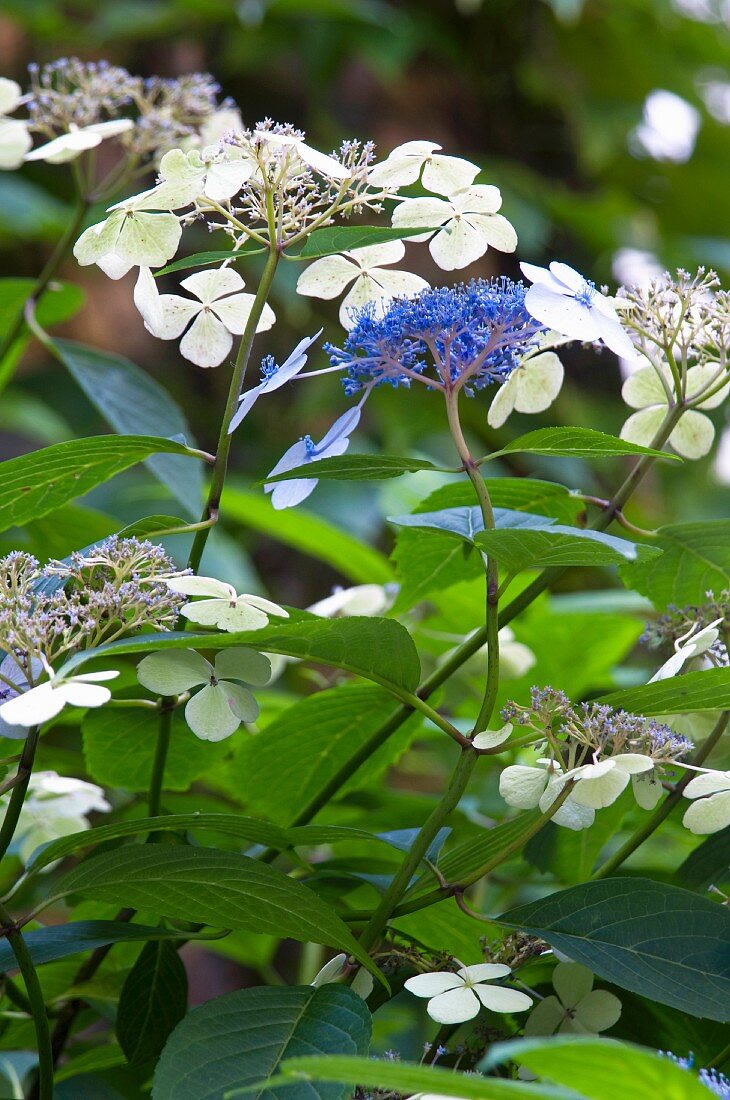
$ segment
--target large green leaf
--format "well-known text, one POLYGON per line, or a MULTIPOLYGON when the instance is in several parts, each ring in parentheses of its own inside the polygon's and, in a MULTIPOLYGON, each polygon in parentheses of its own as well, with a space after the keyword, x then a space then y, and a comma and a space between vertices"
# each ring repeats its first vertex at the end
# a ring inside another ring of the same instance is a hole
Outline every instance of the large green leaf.
POLYGON ((276 1074, 283 1059, 303 1054, 352 1053, 366 1055, 369 1045, 372 1019, 362 999, 345 986, 327 985, 317 989, 310 986, 242 989, 216 998, 193 1010, 174 1032, 166 1046, 154 1075, 153 1100, 223 1100, 232 1091, 248 1087, 246 1094, 254 1100, 264 1097, 268 1100, 340 1100, 345 1091, 342 1084, 294 1083, 289 1080, 280 1091, 274 1086, 258 1089, 251 1087, 276 1074))
POLYGON ((626 566, 622 572, 627 584, 649 598, 658 607, 695 605, 707 602, 707 591, 713 591, 716 596, 730 586, 730 520, 722 519, 672 525, 659 529, 657 544, 664 552, 659 562, 642 563, 626 566))
POLYGON ((365 225, 367 226, 333 226, 316 230, 308 236, 303 247, 295 258, 306 260, 363 247, 375 245, 416 236, 424 232, 423 228, 397 228, 365 225))
POLYGON ((730 912, 722 906, 690 892, 643 878, 609 878, 573 887, 538 901, 511 910, 495 920, 500 924, 539 936, 607 981, 696 1016, 722 1021, 730 1020, 730 912))
MULTIPOLYGON (((432 512, 420 512, 387 518, 394 525, 412 528, 429 530, 434 529, 472 544, 476 543, 479 535, 484 532, 484 523, 480 507, 473 505, 468 506, 452 507, 432 512)), ((518 510, 495 508, 493 513, 496 529, 552 529, 554 521, 549 517, 518 510)))
POLYGON ((647 559, 652 561, 662 553, 657 548, 633 542, 597 531, 565 527, 558 525, 542 528, 527 525, 518 529, 510 528, 483 531, 474 538, 477 545, 500 563, 512 574, 531 568, 541 568, 549 566, 594 566, 619 564, 628 560, 647 559))
MULTIPOLYGON (((393 700, 380 688, 351 685, 322 691, 301 700, 286 710, 263 730, 261 736, 244 741, 221 779, 229 792, 252 810, 284 825, 295 819, 349 760, 353 760, 394 711, 393 700)), ((405 750, 418 728, 416 719, 412 719, 386 741, 353 775, 354 783, 361 785, 382 773, 405 750)))
POLYGON ((678 885, 689 888, 703 889, 711 884, 719 885, 730 880, 730 825, 722 830, 708 836, 693 850, 676 871, 675 878, 678 885))
POLYGON ((501 1062, 512 1061, 541 1077, 576 1090, 587 1100, 645 1100, 650 1096, 665 1100, 708 1100, 708 1091, 695 1075, 654 1051, 603 1038, 572 1035, 546 1038, 537 1038, 497 1044, 480 1064, 482 1070, 490 1069, 501 1062))
POLYGON ((312 891, 271 866, 237 853, 208 848, 156 845, 134 845, 95 855, 70 871, 54 887, 55 898, 78 894, 114 904, 129 906, 169 918, 233 929, 243 929, 306 942, 324 943, 352 954, 372 970, 373 965, 336 913, 312 891))
MULTIPOLYGON (((282 1073, 288 1078, 295 1076, 307 1081, 318 1080, 335 1081, 350 1085, 410 1095, 424 1093, 430 1096, 453 1097, 462 1100, 564 1100, 579 1100, 575 1092, 555 1086, 481 1077, 473 1073, 462 1073, 434 1066, 343 1056, 311 1056, 286 1059, 281 1066, 282 1073)), ((231 1100, 236 1094, 230 1093, 231 1100)))
POLYGON ((95 436, 58 444, 0 463, 0 531, 48 514, 68 502, 85 494, 98 485, 109 480, 117 474, 155 454, 189 456, 193 453, 178 442, 160 437, 130 436, 95 436))
POLYGON ((636 687, 614 692, 601 698, 600 702, 636 713, 648 715, 657 715, 677 713, 688 713, 705 710, 720 710, 730 708, 730 668, 718 668, 692 672, 636 687))
POLYGON ((116 1017, 116 1034, 120 1045, 130 1064, 143 1065, 156 1061, 172 1031, 185 1016, 187 1009, 188 984, 185 967, 175 947, 167 941, 157 940, 146 944, 127 977, 121 992, 116 1017))
MULTIPOLYGON (((86 920, 51 926, 24 932, 24 939, 34 964, 38 966, 89 950, 115 943, 157 939, 184 939, 186 934, 173 929, 106 920, 86 920)), ((0 973, 17 968, 17 961, 6 939, 0 942, 0 973)))
MULTIPOLYGON (((156 435, 185 438, 192 446, 196 446, 183 411, 158 382, 128 359, 67 340, 54 340, 50 345, 89 400, 115 431, 122 435, 156 435)), ((146 464, 159 480, 166 485, 188 514, 197 519, 201 511, 203 490, 203 472, 201 464, 187 462, 181 456, 160 454, 147 458, 146 464)))
POLYGON ((226 521, 254 530, 273 540, 282 543, 329 565, 354 583, 386 583, 393 580, 393 571, 385 557, 376 550, 333 524, 301 508, 293 510, 275 510, 268 498, 261 494, 227 487, 222 498, 221 513, 226 521))
MULTIPOLYGON (((82 723, 84 761, 90 777, 105 786, 121 788, 130 792, 142 792, 149 789, 156 746, 155 729, 158 716, 152 711, 139 708, 104 709, 88 711, 82 723)), ((191 783, 227 754, 226 745, 201 741, 191 732, 179 712, 174 716, 164 778, 166 791, 186 791, 191 783)))
POLYGON ((262 480, 261 484, 267 485, 292 479, 317 477, 321 479, 338 480, 382 480, 401 476, 406 473, 426 471, 456 472, 449 468, 437 466, 429 461, 375 453, 377 454, 346 454, 341 456, 319 459, 314 464, 310 463, 290 469, 262 480))
POLYGON ((593 429, 578 427, 536 429, 523 435, 512 441, 503 448, 490 454, 489 460, 506 454, 527 453, 551 456, 594 458, 628 455, 649 455, 678 461, 678 456, 638 445, 593 429))
POLYGON ((108 644, 75 654, 63 667, 64 674, 97 657, 109 660, 124 654, 196 647, 210 649, 249 646, 265 652, 279 653, 320 664, 332 665, 392 688, 412 691, 419 684, 420 664, 414 644, 406 629, 395 620, 375 617, 350 617, 337 620, 326 620, 307 615, 298 621, 272 625, 258 631, 227 633, 203 632, 171 632, 146 635, 108 644))

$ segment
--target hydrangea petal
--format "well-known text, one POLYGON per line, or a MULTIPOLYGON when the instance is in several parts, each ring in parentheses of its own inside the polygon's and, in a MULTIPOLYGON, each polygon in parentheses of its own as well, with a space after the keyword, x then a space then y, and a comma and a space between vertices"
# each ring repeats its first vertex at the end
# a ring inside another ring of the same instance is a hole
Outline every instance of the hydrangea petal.
POLYGON ((504 743, 510 737, 513 728, 512 723, 507 723, 496 731, 488 730, 481 732, 474 737, 472 742, 475 748, 482 750, 494 748, 504 743))
POLYGON ((189 727, 199 739, 211 741, 220 741, 232 735, 240 727, 240 719, 231 709, 226 690, 221 684, 205 686, 188 701, 185 708, 185 718, 189 727))
POLYGON ((527 358, 510 376, 507 385, 514 377, 516 391, 514 405, 517 412, 528 414, 545 411, 553 402, 561 390, 564 377, 564 369, 558 356, 553 352, 543 352, 527 358))
POLYGON ((651 445, 663 423, 667 406, 651 406, 633 414, 627 419, 622 427, 620 434, 621 439, 644 446, 651 445))
POLYGON ((20 85, 14 80, 4 77, 0 77, 0 115, 5 115, 10 113, 16 109, 20 102, 22 95, 22 91, 20 85))
POLYGON ((606 990, 593 990, 586 994, 576 1007, 576 1017, 585 1028, 596 1033, 606 1030, 613 1026, 621 1016, 622 1004, 618 997, 606 990))
POLYGON ((470 187, 480 170, 479 166, 463 158, 445 155, 433 154, 426 159, 423 170, 422 179, 423 186, 428 190, 440 194, 450 196, 457 192, 470 187))
POLYGON ((18 695, 4 703, 0 707, 0 717, 10 725, 28 728, 35 725, 39 725, 56 716, 63 708, 66 701, 62 694, 55 690, 50 682, 46 682, 22 694, 18 695))
POLYGON ((594 976, 590 969, 578 963, 565 963, 559 962, 555 968, 552 978, 552 984, 564 1008, 572 1009, 593 990, 594 976))
POLYGON ((551 995, 546 997, 535 1006, 524 1026, 524 1036, 527 1037, 553 1034, 564 1020, 566 1015, 564 1008, 556 996, 551 995))
MULTIPOLYGON (((453 217, 453 207, 448 201, 434 198, 403 199, 395 208, 392 215, 392 224, 394 228, 413 228, 426 227, 433 229, 448 222, 453 217)), ((430 232, 409 237, 410 242, 422 242, 428 240, 430 232)))
POLYGON ((487 251, 488 243, 481 228, 474 225, 465 217, 451 219, 430 241, 429 250, 434 260, 442 270, 451 271, 463 268, 476 261, 487 251))
MULTIPOLYGON (((237 335, 242 335, 248 322, 255 299, 255 295, 248 293, 239 293, 214 301, 209 308, 221 321, 230 333, 237 335)), ((257 332, 265 331, 272 327, 274 320, 274 315, 269 306, 268 311, 263 310, 257 326, 257 332)))
POLYGON ((726 790, 701 799, 690 806, 686 811, 683 818, 683 823, 692 833, 701 835, 715 833, 730 826, 730 790, 726 790))
POLYGON ((229 353, 233 343, 231 334, 223 322, 214 314, 210 308, 204 307, 184 335, 180 344, 180 351, 183 356, 201 368, 211 368, 219 365, 229 353))
POLYGON ((621 394, 623 401, 632 408, 641 409, 654 404, 667 404, 666 392, 656 369, 650 365, 640 368, 632 373, 623 383, 621 394))
POLYGON ((142 685, 152 691, 165 696, 176 695, 208 682, 213 672, 209 662, 194 650, 176 650, 152 653, 142 659, 137 666, 137 678, 142 685))
POLYGON ((404 984, 406 989, 417 997, 426 998, 432 998, 452 989, 463 988, 463 980, 456 974, 445 972, 435 972, 433 973, 419 974, 406 980, 404 984))
POLYGON ((200 596, 208 596, 226 600, 235 599, 236 592, 232 585, 214 578, 189 574, 171 578, 166 581, 169 588, 174 592, 185 595, 200 596))
POLYGON ((427 1006, 428 1015, 437 1022, 443 1024, 457 1024, 474 1018, 480 1011, 480 1002, 475 991, 463 986, 443 993, 430 1000, 427 1006))
POLYGON ((102 141, 102 137, 85 129, 79 129, 59 136, 42 145, 37 147, 26 155, 25 160, 30 162, 40 160, 53 164, 62 164, 74 160, 83 153, 99 145, 102 141))
POLYGON ((511 806, 522 809, 530 809, 537 806, 547 784, 547 775, 544 769, 522 765, 512 765, 502 771, 499 782, 499 791, 502 798, 511 806))
POLYGON ((572 339, 590 342, 597 340, 600 334, 598 325, 589 308, 583 305, 574 298, 556 293, 541 284, 533 284, 525 293, 525 305, 529 313, 536 319, 572 339))
POLYGON ((488 981, 506 977, 511 973, 510 967, 504 964, 484 963, 480 963, 460 968, 457 973, 460 977, 472 983, 488 981))
POLYGON ((531 1008, 533 1004, 532 998, 518 990, 502 986, 484 985, 477 985, 474 990, 482 1004, 492 1011, 502 1013, 523 1012, 531 1008))
POLYGON ((663 787, 655 771, 633 775, 631 781, 633 794, 638 805, 644 810, 653 810, 661 799, 663 792, 663 787))
POLYGON ((240 274, 234 269, 230 267, 220 267, 196 272, 182 280, 181 285, 204 304, 209 305, 222 296, 237 293, 244 289, 245 283, 240 274))
POLYGON ((720 772, 712 771, 695 776, 686 786, 683 793, 686 798, 693 799, 724 791, 730 791, 730 772, 720 772))
MULTIPOLYGON (((695 396, 708 385, 714 386, 718 384, 724 375, 727 376, 727 369, 721 373, 719 363, 707 363, 691 367, 687 373, 687 393, 689 397, 695 396)), ((702 409, 709 409, 716 408, 724 402, 730 392, 730 376, 728 382, 717 392, 701 402, 698 407, 702 409)))
POLYGON ((594 779, 582 779, 578 781, 571 795, 571 800, 581 806, 597 809, 611 805, 621 794, 629 783, 630 778, 629 773, 619 768, 614 768, 599 777, 594 779))
POLYGON ((488 410, 487 419, 489 426, 496 429, 502 426, 514 410, 517 397, 517 375, 520 368, 516 369, 498 389, 488 410))
POLYGON ((61 685, 55 689, 65 702, 73 706, 95 708, 101 706, 111 698, 111 692, 108 688, 98 684, 81 682, 77 679, 61 685))
POLYGON ((238 684, 227 681, 220 681, 219 685, 225 692, 231 710, 242 722, 249 723, 255 722, 260 712, 259 706, 253 694, 246 688, 238 684))
POLYGON ((251 176, 254 169, 253 163, 242 158, 237 160, 223 161, 216 161, 208 165, 204 189, 204 194, 214 201, 223 202, 233 197, 251 176))
MULTIPOLYGON (((267 614, 244 599, 240 599, 234 606, 219 601, 215 624, 219 629, 230 632, 249 631, 254 631, 262 629, 268 625, 269 620, 267 614)), ((195 607, 201 607, 198 603, 195 607)), ((194 621, 203 621, 199 619, 194 621)))
POLYGON ((254 650, 242 648, 221 649, 215 659, 215 674, 219 678, 242 680, 253 686, 265 686, 271 678, 271 662, 267 656, 254 650))
POLYGON ((306 268, 299 277, 296 287, 297 293, 307 296, 312 296, 328 300, 338 297, 359 274, 358 265, 340 255, 321 257, 306 268))
POLYGON ((683 457, 691 460, 702 458, 710 451, 714 439, 715 431, 712 421, 704 414, 694 410, 687 410, 683 414, 679 422, 670 435, 669 440, 672 447, 683 457))
POLYGON ((32 145, 32 139, 25 123, 19 120, 0 117, 0 170, 10 170, 20 167, 32 145))
POLYGON ((349 250, 344 255, 358 264, 362 270, 366 270, 370 268, 393 264, 398 262, 405 256, 405 246, 403 240, 393 240, 349 250))

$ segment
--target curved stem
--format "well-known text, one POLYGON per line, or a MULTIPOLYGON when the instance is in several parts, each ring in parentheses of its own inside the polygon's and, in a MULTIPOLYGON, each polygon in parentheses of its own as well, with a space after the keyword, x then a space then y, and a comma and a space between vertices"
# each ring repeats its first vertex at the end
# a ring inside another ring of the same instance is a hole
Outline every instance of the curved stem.
POLYGON ((39 738, 39 727, 35 726, 30 729, 26 738, 14 780, 8 805, 0 831, 0 860, 4 857, 13 838, 24 801, 30 779, 37 746, 39 738))
POLYGON ((2 930, 10 945, 25 983, 27 995, 35 1029, 39 1062, 37 1082, 34 1086, 32 1095, 39 1100, 52 1100, 54 1067, 49 1024, 42 991, 34 964, 23 936, 13 921, 11 915, 0 902, 0 920, 4 926, 2 930))
POLYGON ((377 943, 389 919, 409 885, 412 875, 416 871, 433 840, 453 810, 458 805, 478 758, 476 750, 469 746, 462 749, 459 761, 444 795, 420 830, 410 850, 392 880, 382 899, 372 915, 360 939, 363 948, 368 951, 377 943))
MULTIPOLYGON (((86 215, 89 205, 85 198, 80 198, 77 202, 75 211, 68 223, 65 231, 36 280, 28 300, 35 302, 42 296, 76 238, 86 215)), ((13 372, 13 366, 3 370, 2 363, 25 327, 25 313, 22 309, 0 343, 0 389, 8 382, 13 372)))
MULTIPOLYGON (((670 814, 681 800, 684 790, 693 777, 693 773, 688 770, 682 778, 644 824, 632 834, 622 846, 592 875, 593 880, 603 878, 611 874, 651 836, 670 814)), ((705 741, 692 757, 691 764, 700 766, 707 758, 720 740, 728 725, 730 718, 730 711, 725 711, 705 741)))

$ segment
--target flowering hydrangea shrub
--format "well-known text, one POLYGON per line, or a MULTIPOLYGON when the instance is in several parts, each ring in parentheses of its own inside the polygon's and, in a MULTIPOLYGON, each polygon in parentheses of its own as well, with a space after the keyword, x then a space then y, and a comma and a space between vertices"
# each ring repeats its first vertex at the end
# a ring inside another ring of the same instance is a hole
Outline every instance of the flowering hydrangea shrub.
POLYGON ((114 65, 65 59, 31 71, 29 90, 0 79, 0 168, 39 160, 68 175, 79 205, 65 238, 0 338, 2 379, 17 367, 16 341, 33 339, 107 419, 112 432, 58 443, 1 463, 0 518, 13 547, 0 558, 0 933, 0 1063, 18 1067, 15 1094, 46 1100, 72 1092, 174 1100, 221 1100, 251 1091, 322 1097, 477 1096, 598 1097, 580 1071, 612 1064, 633 1100, 650 1095, 727 1095, 730 974, 727 967, 730 683, 727 519, 646 528, 634 494, 709 452, 730 385, 728 296, 710 271, 665 273, 638 287, 603 287, 559 258, 544 266, 520 260, 516 206, 467 158, 419 137, 386 151, 357 138, 327 150, 297 126, 268 118, 251 125, 208 75, 141 79, 114 65), (215 439, 195 445, 173 395, 131 363, 48 333, 41 308, 58 263, 71 256, 128 292, 136 325, 161 342, 195 385, 214 371, 223 396, 215 439), (575 344, 608 386, 617 356, 631 372, 620 391, 631 412, 618 436, 571 420, 575 344), (219 953, 247 968, 250 983, 189 1010, 185 960, 219 953), (384 453, 373 433, 373 401, 406 423, 421 395, 441 427, 412 453, 384 453), (326 417, 289 428, 300 383, 332 398, 326 417), (344 480, 351 511, 318 515, 317 486, 344 480), (269 585, 266 557, 282 542, 292 586, 269 585), (153 477, 166 511, 128 516, 153 477), (272 468, 250 443, 253 423, 284 453, 272 468), (326 568, 308 596, 295 554, 307 554, 326 568), (240 526, 262 531, 266 553, 246 558, 240 526), (139 465, 130 497, 104 487, 113 477, 139 465), (409 488, 378 496, 361 484, 404 476, 409 488), (402 1047, 373 1062, 370 1036, 395 1038, 402 1047), (279 331, 294 320, 305 330, 283 348, 279 331), (110 517, 88 505, 93 490, 109 501, 110 517), (700 1072, 677 1041, 691 1035, 700 1072), (246 462, 246 490, 228 475, 246 462), (69 548, 34 554, 38 539, 69 548), (194 252, 202 228, 215 248, 194 252))

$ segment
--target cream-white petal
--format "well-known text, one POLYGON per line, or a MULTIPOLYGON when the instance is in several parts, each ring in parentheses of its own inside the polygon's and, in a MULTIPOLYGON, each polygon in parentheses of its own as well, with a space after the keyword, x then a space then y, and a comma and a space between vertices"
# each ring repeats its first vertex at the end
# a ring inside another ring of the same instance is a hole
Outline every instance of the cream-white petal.
POLYGON ((447 972, 435 972, 416 975, 406 980, 404 984, 406 989, 416 996, 423 998, 431 998, 450 990, 463 987, 463 981, 458 975, 447 972))
POLYGON ((233 341, 229 330, 210 308, 204 307, 183 337, 180 344, 181 354, 190 361, 203 368, 217 367, 231 351, 233 341))
POLYGON ((509 377, 506 382, 501 385, 493 398, 487 414, 487 421, 489 426, 496 429, 502 426, 514 409, 517 396, 517 381, 516 377, 517 371, 514 371, 509 377))
POLYGON ((233 586, 216 578, 188 574, 171 578, 166 581, 167 586, 174 592, 185 595, 212 597, 228 601, 237 597, 233 586))
POLYGON ((712 421, 703 413, 693 410, 687 410, 683 414, 679 422, 670 435, 669 440, 672 447, 683 457, 690 460, 695 460, 703 457, 710 452, 714 438, 715 430, 712 421))
POLYGON ((633 414, 625 421, 620 433, 620 438, 629 442, 644 446, 650 446, 654 440, 663 423, 666 413, 666 406, 655 405, 643 409, 633 414))
POLYGON ((183 280, 181 286, 187 290, 205 304, 209 305, 217 299, 230 294, 238 293, 244 289, 245 283, 241 276, 235 269, 226 266, 219 268, 212 268, 194 273, 183 280))
MULTIPOLYGON (((656 369, 650 365, 640 368, 632 373, 623 383, 621 394, 623 401, 632 408, 641 409, 651 405, 667 405, 666 392, 656 369)), ((667 371, 664 375, 671 386, 671 377, 667 371)))
POLYGON ((715 833, 730 826, 730 790, 717 793, 693 803, 686 811, 683 818, 683 824, 692 832, 699 835, 715 833))
POLYGON ((474 737, 472 742, 475 748, 482 750, 495 748, 507 741, 511 735, 513 728, 513 724, 508 722, 498 730, 487 730, 480 733, 474 737))
POLYGON ((502 771, 499 782, 499 791, 501 796, 508 804, 517 808, 527 809, 534 808, 538 804, 547 784, 547 774, 544 769, 531 767, 523 765, 512 765, 502 771))
POLYGON ((560 392, 564 377, 564 369, 558 356, 553 352, 544 352, 535 355, 523 362, 509 378, 515 377, 515 386, 516 392, 514 404, 516 411, 527 414, 542 412, 549 408, 560 392))
POLYGON ((354 280, 360 276, 359 267, 352 261, 340 255, 321 257, 305 269, 299 277, 296 288, 297 293, 329 300, 339 296, 349 285, 354 280))
POLYGON ((20 167, 32 145, 32 139, 25 123, 19 120, 0 117, 0 170, 12 170, 20 167))
POLYGON ((593 988, 594 976, 590 969, 578 963, 559 962, 555 968, 552 978, 552 984, 564 1008, 574 1008, 576 1004, 589 994, 593 988))
POLYGON ((462 269, 479 259, 487 250, 488 244, 481 230, 473 225, 464 217, 454 217, 430 240, 429 250, 434 260, 442 270, 450 271, 462 269))
POLYGON ((474 990, 482 1004, 491 1011, 501 1013, 525 1012, 533 1006, 533 998, 518 990, 502 986, 477 985, 474 990))
POLYGON ((365 246, 347 251, 344 255, 358 264, 360 268, 365 270, 386 265, 394 264, 400 261, 405 254, 405 246, 402 240, 394 240, 373 245, 365 246))
POLYGON ((427 1009, 428 1015, 437 1022, 443 1024, 456 1024, 472 1019, 479 1013, 481 1005, 475 991, 466 987, 462 987, 440 994, 428 1002, 427 1009))
POLYGON ((711 771, 694 776, 683 790, 684 796, 690 799, 701 797, 719 792, 730 791, 730 772, 711 771))
POLYGON ((424 188, 432 192, 449 196, 456 192, 470 187, 480 170, 479 166, 463 158, 434 153, 426 159, 423 170, 422 181, 424 188))

